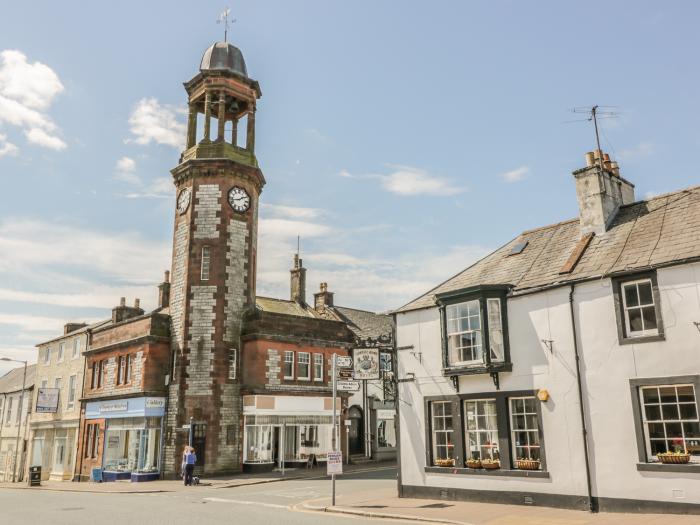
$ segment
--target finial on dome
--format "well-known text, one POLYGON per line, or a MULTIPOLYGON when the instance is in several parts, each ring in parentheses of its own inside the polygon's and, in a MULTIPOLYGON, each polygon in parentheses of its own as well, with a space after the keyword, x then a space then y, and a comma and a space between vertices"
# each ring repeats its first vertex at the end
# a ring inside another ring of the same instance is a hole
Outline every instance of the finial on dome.
POLYGON ((219 16, 218 21, 217 19, 217 24, 224 24, 224 42, 227 42, 227 35, 229 24, 232 24, 236 22, 236 19, 234 18, 229 21, 230 9, 227 7, 219 16))

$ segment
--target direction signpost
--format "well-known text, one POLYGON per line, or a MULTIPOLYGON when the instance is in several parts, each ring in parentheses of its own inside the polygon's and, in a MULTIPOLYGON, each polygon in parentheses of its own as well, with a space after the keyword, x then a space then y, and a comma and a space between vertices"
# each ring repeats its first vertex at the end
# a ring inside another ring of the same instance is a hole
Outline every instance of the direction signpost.
POLYGON ((332 360, 333 414, 333 441, 332 452, 327 453, 327 474, 331 475, 332 483, 332 505, 335 506, 336 498, 336 474, 342 474, 342 452, 338 450, 339 446, 339 432, 337 416, 337 395, 338 391, 351 392, 359 390, 359 382, 352 381, 353 373, 353 358, 349 356, 342 356, 334 355, 332 360))

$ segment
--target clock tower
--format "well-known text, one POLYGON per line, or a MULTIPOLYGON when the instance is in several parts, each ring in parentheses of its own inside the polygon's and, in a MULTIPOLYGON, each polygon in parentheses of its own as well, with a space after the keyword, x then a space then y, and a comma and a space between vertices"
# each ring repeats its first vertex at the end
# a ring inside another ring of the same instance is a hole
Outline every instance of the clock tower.
POLYGON ((242 438, 241 398, 238 372, 241 328, 246 315, 255 308, 256 257, 259 196, 265 181, 255 155, 255 123, 256 101, 262 96, 258 83, 249 77, 241 50, 226 42, 217 42, 205 51, 197 75, 184 84, 188 97, 188 120, 186 144, 178 166, 171 170, 177 192, 174 225, 170 303, 172 357, 163 467, 166 473, 179 473, 181 451, 191 437, 198 459, 198 471, 210 474, 240 470, 242 438))

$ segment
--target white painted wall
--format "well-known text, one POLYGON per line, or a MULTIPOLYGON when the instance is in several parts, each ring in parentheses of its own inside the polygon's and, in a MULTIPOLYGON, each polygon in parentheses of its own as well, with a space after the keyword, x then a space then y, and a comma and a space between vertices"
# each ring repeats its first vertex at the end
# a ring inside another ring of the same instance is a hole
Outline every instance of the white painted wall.
MULTIPOLYGON (((569 287, 562 288, 508 299, 507 305, 512 373, 501 373, 501 391, 547 388, 551 397, 543 406, 543 430, 549 479, 537 479, 433 474, 425 472, 425 429, 423 396, 455 394, 452 383, 442 376, 441 331, 438 308, 432 308, 397 314, 397 347, 413 345, 413 350, 399 350, 398 377, 404 379, 415 373, 416 381, 399 383, 402 484, 410 485, 488 490, 523 491, 586 496, 586 479, 569 303, 569 287), (542 339, 553 340, 552 352, 542 343, 542 339)), ((577 285, 574 299, 578 325, 584 389, 590 436, 594 496, 603 497, 700 503, 700 476, 696 474, 637 472, 638 456, 629 380, 636 378, 700 374, 700 333, 692 321, 700 321, 700 264, 659 269, 657 273, 666 341, 619 346, 611 281, 607 279, 577 285)), ((485 375, 459 377, 460 392, 494 392, 495 388, 490 377, 485 375)))

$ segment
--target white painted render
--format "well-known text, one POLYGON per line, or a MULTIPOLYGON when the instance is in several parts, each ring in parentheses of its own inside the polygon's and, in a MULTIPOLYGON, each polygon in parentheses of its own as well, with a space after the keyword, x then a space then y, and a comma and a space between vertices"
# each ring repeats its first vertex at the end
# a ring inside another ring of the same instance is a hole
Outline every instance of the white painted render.
MULTIPOLYGON (((413 349, 398 351, 398 378, 403 381, 415 373, 415 381, 399 382, 401 476, 403 485, 529 492, 586 496, 586 476, 569 302, 569 286, 546 291, 507 299, 507 309, 512 371, 499 374, 501 391, 547 389, 552 397, 543 405, 542 419, 548 479, 425 473, 426 458, 424 396, 456 394, 451 381, 442 376, 441 326, 438 307, 396 314, 398 348, 413 345, 413 349), (551 352, 542 340, 553 341, 551 352)), ((657 270, 665 341, 619 345, 612 284, 609 278, 578 284, 575 289, 574 302, 582 365, 584 400, 589 431, 594 497, 700 503, 700 474, 640 471, 629 379, 700 374, 700 332, 693 322, 700 321, 700 263, 657 270)), ((459 377, 459 393, 495 392, 495 386, 488 374, 459 377)))

